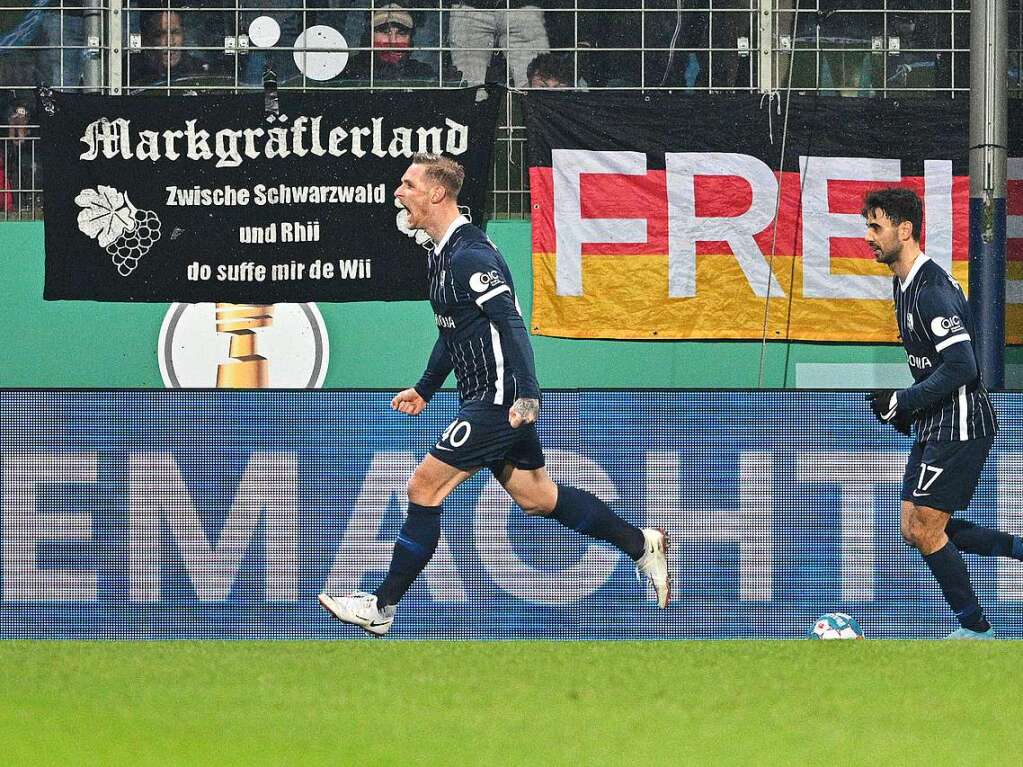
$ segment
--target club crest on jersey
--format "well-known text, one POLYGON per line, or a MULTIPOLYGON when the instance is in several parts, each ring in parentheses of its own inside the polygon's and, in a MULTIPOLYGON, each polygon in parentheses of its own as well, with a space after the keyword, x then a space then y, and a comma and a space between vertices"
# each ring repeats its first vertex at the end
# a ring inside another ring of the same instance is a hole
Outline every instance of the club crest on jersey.
POLYGON ((495 269, 488 272, 477 272, 472 275, 469 280, 469 285, 472 290, 478 293, 482 293, 491 289, 504 283, 503 277, 495 269))
POLYGON ((931 322, 930 327, 933 335, 940 338, 946 336, 951 333, 964 331, 964 327, 960 318, 957 314, 947 318, 939 316, 934 318, 931 322))

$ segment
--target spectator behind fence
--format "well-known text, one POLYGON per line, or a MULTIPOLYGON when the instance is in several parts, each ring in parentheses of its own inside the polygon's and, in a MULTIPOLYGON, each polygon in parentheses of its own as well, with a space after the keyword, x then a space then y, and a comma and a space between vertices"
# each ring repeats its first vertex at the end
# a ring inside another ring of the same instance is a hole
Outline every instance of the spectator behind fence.
POLYGON ((578 24, 572 25, 572 14, 549 14, 560 19, 555 22, 554 40, 557 47, 578 46, 580 72, 589 84, 598 87, 656 87, 660 86, 693 87, 706 67, 696 49, 707 48, 707 0, 686 0, 680 8, 676 0, 645 0, 644 12, 616 10, 629 7, 620 0, 578 0, 578 24))
MULTIPOLYGON (((449 40, 453 64, 461 72, 466 83, 473 85, 485 82, 492 57, 496 50, 504 50, 511 81, 522 88, 527 84, 527 66, 538 54, 548 52, 550 47, 543 11, 534 4, 517 0, 473 0, 465 3, 446 3, 451 9, 449 15, 449 40)), ((547 2, 546 6, 561 5, 557 2, 547 2)))
POLYGON ((203 75, 209 73, 209 66, 186 50, 181 50, 185 43, 186 33, 181 12, 169 9, 139 13, 142 50, 137 56, 129 57, 129 82, 131 86, 147 86, 170 84, 179 79, 203 75))
POLYGON ((11 211, 15 209, 14 197, 11 191, 17 184, 8 182, 8 164, 15 168, 21 161, 19 155, 22 151, 28 136, 29 111, 27 106, 22 103, 17 99, 12 99, 9 103, 4 104, 2 116, 5 135, 0 153, 0 211, 11 211))
MULTIPOLYGON (((0 156, 0 212, 11 212, 30 205, 30 195, 13 194, 12 190, 29 187, 35 171, 35 155, 28 141, 29 133, 28 124, 33 122, 34 99, 33 87, 45 77, 35 50, 28 47, 42 44, 43 15, 41 10, 8 9, 0 5, 0 43, 8 47, 0 52, 0 156)), ((14 4, 24 6, 32 3, 20 2, 14 4)))
MULTIPOLYGON (((441 0, 403 0, 399 4, 413 15, 415 36, 410 58, 430 65, 435 72, 445 72, 445 80, 452 79, 450 65, 445 66, 441 50, 441 39, 442 19, 446 24, 446 14, 442 15, 440 11, 441 0)), ((382 9, 387 3, 383 0, 309 0, 311 5, 324 4, 331 10, 317 15, 317 23, 326 24, 342 32, 347 42, 353 47, 368 47, 367 29, 371 27, 373 13, 382 9)))
POLYGON ((569 56, 555 53, 544 53, 534 58, 527 67, 527 80, 529 88, 566 88, 580 85, 575 80, 573 64, 569 56))
POLYGON ((359 47, 372 47, 372 52, 363 51, 357 54, 350 69, 350 78, 375 82, 437 83, 437 72, 430 65, 412 58, 411 51, 415 34, 415 20, 412 13, 397 3, 389 3, 372 14, 372 34, 361 43, 359 47))

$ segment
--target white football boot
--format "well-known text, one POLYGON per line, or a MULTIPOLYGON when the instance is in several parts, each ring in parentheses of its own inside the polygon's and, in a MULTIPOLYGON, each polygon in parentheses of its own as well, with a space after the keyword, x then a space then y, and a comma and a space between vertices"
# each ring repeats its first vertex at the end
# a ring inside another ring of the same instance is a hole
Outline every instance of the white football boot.
POLYGON ((344 596, 333 597, 325 593, 318 594, 319 604, 334 617, 343 622, 359 627, 369 634, 379 637, 387 633, 393 622, 397 606, 390 605, 378 610, 376 596, 365 592, 356 591, 344 596))
POLYGON ((670 540, 662 528, 645 528, 641 529, 645 540, 645 552, 636 563, 637 572, 640 572, 648 578, 654 589, 657 603, 660 608, 666 608, 670 600, 671 592, 671 580, 667 560, 667 555, 670 544, 670 540))

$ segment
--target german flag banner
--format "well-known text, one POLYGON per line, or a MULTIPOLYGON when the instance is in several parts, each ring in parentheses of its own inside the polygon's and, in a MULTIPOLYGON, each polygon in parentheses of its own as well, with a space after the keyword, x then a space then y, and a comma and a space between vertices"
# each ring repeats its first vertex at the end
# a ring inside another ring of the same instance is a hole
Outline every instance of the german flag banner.
MULTIPOLYGON (((968 290, 969 196, 968 163, 968 101, 842 99, 836 97, 792 96, 782 155, 784 121, 777 104, 758 97, 685 94, 536 91, 528 95, 527 116, 532 204, 534 293, 533 332, 540 335, 586 338, 653 339, 760 339, 766 329, 768 339, 849 342, 896 342, 890 271, 875 261, 863 238, 862 197, 870 189, 899 185, 914 189, 925 202, 923 248, 968 290)), ((1023 109, 1014 103, 1010 115, 1010 146, 1008 218, 1007 342, 1023 343, 1023 158, 1023 109)))

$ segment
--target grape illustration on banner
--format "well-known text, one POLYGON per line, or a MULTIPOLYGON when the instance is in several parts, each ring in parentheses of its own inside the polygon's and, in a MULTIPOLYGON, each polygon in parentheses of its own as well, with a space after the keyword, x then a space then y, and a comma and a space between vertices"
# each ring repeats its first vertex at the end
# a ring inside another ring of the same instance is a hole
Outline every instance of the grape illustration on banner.
POLYGON ((146 255, 161 236, 161 224, 156 212, 149 210, 140 210, 133 205, 127 195, 109 186, 99 185, 96 189, 86 188, 75 197, 75 203, 82 209, 78 215, 77 222, 81 232, 96 241, 110 256, 120 276, 127 277, 135 270, 141 258, 146 255))

